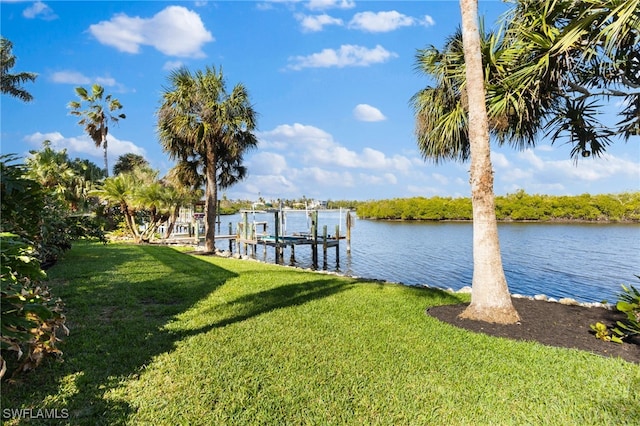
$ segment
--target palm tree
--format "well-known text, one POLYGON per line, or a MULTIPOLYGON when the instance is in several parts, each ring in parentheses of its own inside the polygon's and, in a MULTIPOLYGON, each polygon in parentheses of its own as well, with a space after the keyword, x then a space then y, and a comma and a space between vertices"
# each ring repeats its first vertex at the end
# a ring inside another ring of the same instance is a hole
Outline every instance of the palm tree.
POLYGON ((25 159, 29 177, 41 184, 43 188, 48 189, 69 207, 72 212, 87 211, 91 204, 91 198, 89 194, 95 187, 98 181, 104 178, 103 170, 88 160, 76 158, 72 162, 68 157, 66 149, 57 151, 52 148, 50 140, 45 140, 42 145, 42 149, 30 151, 31 156, 25 159))
MULTIPOLYGON (((588 0, 581 2, 521 0, 503 19, 502 28, 496 33, 481 33, 480 49, 484 73, 485 97, 488 127, 499 144, 509 143, 518 149, 533 146, 542 131, 553 140, 567 136, 573 147, 570 155, 575 158, 601 155, 615 134, 626 138, 640 134, 640 22, 640 0, 588 0), (620 107, 620 121, 613 127, 604 126, 597 118, 603 107, 597 103, 611 97, 622 98, 614 107, 620 107)), ((473 157, 470 138, 470 112, 472 103, 467 80, 466 57, 463 53, 462 32, 448 39, 442 52, 433 47, 418 51, 416 64, 419 71, 435 78, 436 84, 417 93, 411 98, 416 117, 416 134, 419 147, 425 158, 437 161, 451 159, 463 161, 473 157)), ((461 1, 461 10, 470 7, 477 9, 476 3, 470 5, 461 1)), ((501 281, 501 270, 496 281, 501 281)))
POLYGON ((149 168, 141 167, 136 167, 132 171, 116 175, 105 179, 101 188, 92 191, 91 195, 98 197, 108 205, 119 208, 124 217, 127 229, 137 242, 148 242, 160 223, 168 217, 167 211, 164 201, 163 187, 158 180, 158 172, 149 168), (142 230, 138 225, 138 215, 146 216, 147 226, 142 230))
POLYGON ((21 86, 21 84, 29 81, 33 82, 37 77, 37 73, 27 72, 22 72, 12 75, 9 71, 15 66, 16 58, 12 53, 13 43, 7 39, 1 36, 0 41, 0 86, 2 94, 7 94, 26 102, 32 101, 33 97, 30 93, 21 86))
POLYGON ((199 70, 193 74, 186 68, 175 70, 169 76, 170 87, 164 90, 161 106, 158 111, 158 131, 161 144, 172 160, 177 160, 185 182, 196 184, 204 175, 205 187, 205 245, 208 252, 215 251, 215 225, 218 187, 226 187, 243 178, 247 171, 241 164, 244 153, 258 144, 254 132, 257 114, 250 103, 248 92, 242 84, 238 84, 227 94, 223 72, 207 67, 204 72, 199 70))
POLYGON ((42 187, 50 190, 54 193, 63 197, 68 190, 71 182, 75 176, 75 172, 70 166, 70 161, 65 148, 58 152, 52 148, 50 140, 45 140, 42 145, 42 150, 30 150, 31 157, 26 158, 25 163, 28 169, 28 176, 32 179, 40 183, 42 187))
POLYGON ((136 211, 133 205, 134 192, 137 184, 132 174, 125 173, 111 177, 105 179, 101 187, 92 191, 91 195, 97 197, 108 205, 115 207, 119 207, 120 211, 123 215, 126 227, 130 234, 136 238, 138 233, 135 216, 136 211))
POLYGON ((486 106, 483 68, 478 23, 477 0, 460 0, 462 18, 463 38, 466 78, 466 89, 468 101, 469 140, 471 159, 470 175, 473 213, 473 255, 474 261, 471 304, 460 316, 464 318, 507 324, 515 323, 519 320, 519 316, 512 304, 502 264, 499 242, 493 188, 493 173, 490 156, 489 128, 486 106))
POLYGON ((433 46, 419 51, 416 57, 416 69, 436 79, 436 84, 419 91, 411 99, 416 118, 416 136, 419 149, 425 158, 437 162, 444 160, 466 161, 471 158, 470 179, 471 183, 474 225, 473 236, 474 269, 472 285, 472 302, 464 316, 494 322, 511 323, 518 320, 518 315, 512 305, 502 265, 496 221, 489 139, 489 125, 494 133, 501 135, 511 130, 511 142, 522 145, 527 135, 538 130, 525 126, 515 126, 513 117, 519 110, 506 111, 496 108, 487 110, 485 96, 485 83, 488 89, 493 88, 491 78, 499 80, 504 61, 512 52, 501 52, 501 38, 478 29, 477 0, 461 0, 460 5, 463 18, 463 27, 446 40, 445 47, 441 52, 433 46), (483 73, 482 58, 489 58, 484 61, 489 72, 483 73))
POLYGON ((570 156, 576 158, 602 155, 614 136, 622 136, 625 140, 640 134, 640 0, 585 0, 581 2, 522 0, 504 17, 506 46, 516 46, 519 53, 505 77, 502 85, 517 88, 516 95, 525 94, 521 99, 533 105, 551 97, 556 100, 539 109, 544 128, 553 140, 564 138, 573 146, 570 156), (617 110, 621 120, 613 125, 606 125, 600 120, 604 112, 617 110))
MULTIPOLYGON (((501 28, 492 34, 481 31, 481 46, 485 77, 485 89, 490 130, 500 144, 506 143, 520 149, 535 145, 541 133, 551 137, 552 141, 565 138, 572 144, 571 157, 577 160, 581 157, 599 157, 617 134, 626 140, 640 132, 640 0, 616 0, 605 2, 598 0, 559 2, 555 1, 521 0, 503 17, 501 28), (613 126, 606 126, 600 120, 603 112, 617 109, 621 120, 613 126), (607 102, 612 98, 619 102, 607 102)), ((411 98, 416 115, 418 143, 425 158, 437 161, 450 159, 467 160, 470 155, 466 114, 467 104, 461 31, 448 38, 442 51, 432 47, 418 51, 416 58, 417 71, 436 78, 436 84, 417 93, 411 98)))
POLYGON ((102 146, 104 153, 105 176, 109 176, 107 152, 107 144, 108 126, 110 122, 116 123, 121 119, 125 119, 126 115, 122 113, 115 115, 111 113, 124 108, 118 100, 109 95, 104 96, 104 88, 98 84, 94 84, 91 89, 91 96, 84 87, 76 87, 75 91, 80 100, 70 102, 68 107, 72 109, 70 114, 81 117, 78 123, 83 127, 98 148, 102 146), (81 111, 82 103, 87 103, 87 109, 81 111))
POLYGON ((136 167, 148 167, 150 166, 147 160, 143 156, 136 154, 130 153, 119 156, 113 168, 114 175, 126 172, 130 172, 136 167))

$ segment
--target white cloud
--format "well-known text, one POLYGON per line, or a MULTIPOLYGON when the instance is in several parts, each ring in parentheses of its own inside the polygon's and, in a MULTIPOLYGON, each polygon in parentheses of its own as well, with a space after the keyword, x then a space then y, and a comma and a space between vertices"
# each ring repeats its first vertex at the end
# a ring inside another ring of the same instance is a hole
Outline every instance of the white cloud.
POLYGON ((587 181, 596 181, 612 177, 614 175, 627 178, 635 178, 636 183, 640 182, 640 163, 631 161, 613 156, 609 154, 605 154, 600 158, 591 158, 580 161, 576 164, 571 159, 551 161, 545 163, 544 169, 554 174, 561 175, 563 179, 567 179, 587 181))
POLYGON ((370 185, 396 185, 398 182, 398 180, 394 174, 390 173, 385 173, 381 175, 376 175, 360 173, 358 177, 361 184, 370 185))
POLYGON ((551 152, 555 151, 555 148, 551 145, 537 145, 535 149, 536 151, 551 152))
POLYGON ((510 167, 510 163, 506 156, 504 154, 493 151, 491 153, 491 161, 493 166, 499 168, 508 168, 510 167))
POLYGON ((357 168, 371 170, 396 170, 406 174, 410 171, 414 163, 411 159, 397 154, 391 157, 386 156, 383 152, 367 147, 363 148, 361 152, 356 152, 335 142, 330 134, 317 127, 296 123, 292 125, 279 125, 273 131, 264 132, 259 135, 261 146, 265 149, 277 149, 306 165, 321 165, 333 168, 357 168))
POLYGON ((270 174, 279 175, 286 171, 287 167, 287 163, 285 157, 276 153, 261 151, 252 156, 248 162, 247 160, 247 165, 251 172, 260 175, 268 175, 270 174))
MULTIPOLYGON (((98 166, 102 166, 103 152, 102 148, 98 148, 92 140, 87 135, 83 135, 76 137, 65 137, 59 132, 51 132, 45 133, 38 132, 25 136, 24 141, 39 150, 45 140, 51 141, 52 147, 57 150, 66 149, 68 153, 71 157, 81 155, 92 157, 98 166)), ((128 153, 132 153, 144 156, 146 151, 130 141, 120 140, 111 134, 107 135, 108 147, 108 152, 109 164, 112 166, 117 158, 121 155, 128 153)))
POLYGON ((310 0, 307 4, 307 8, 311 10, 323 10, 333 8, 345 9, 349 9, 355 7, 355 2, 352 0, 310 0))
POLYGON ((460 179, 436 173, 424 174, 425 166, 415 149, 405 154, 388 154, 372 147, 351 149, 347 140, 345 144, 340 143, 327 131, 311 125, 295 123, 281 125, 257 135, 260 142, 260 150, 246 159, 249 175, 247 179, 233 188, 234 197, 256 199, 259 192, 265 199, 297 198, 304 194, 308 197, 322 199, 363 199, 393 197, 408 194, 446 194, 448 189, 445 185, 460 187, 460 179))
POLYGON ((325 49, 320 52, 305 56, 298 56, 289 58, 290 63, 289 68, 295 70, 300 70, 304 68, 321 68, 336 67, 340 68, 352 66, 368 66, 377 63, 383 63, 394 57, 398 56, 396 53, 387 51, 385 48, 379 45, 372 49, 356 45, 342 45, 339 50, 329 49, 325 49))
POLYGON ((437 182, 442 185, 446 185, 449 183, 449 179, 445 176, 441 174, 437 173, 433 173, 432 176, 433 179, 437 182))
POLYGON ((96 83, 104 87, 108 87, 115 88, 117 92, 126 92, 125 86, 117 82, 114 78, 107 76, 101 76, 89 77, 77 71, 66 70, 55 72, 51 75, 51 80, 55 83, 78 85, 88 85, 96 83))
POLYGON ((101 86, 108 87, 113 87, 117 85, 117 83, 115 79, 111 77, 96 77, 95 79, 96 83, 100 84, 101 86))
MULTIPOLYGON (((606 154, 599 158, 581 159, 577 164, 570 158, 556 159, 546 158, 537 154, 537 150, 527 149, 514 155, 507 166, 495 163, 500 169, 496 174, 496 179, 499 184, 500 192, 517 190, 521 188, 532 193, 567 193, 567 188, 572 188, 573 193, 588 192, 602 193, 609 191, 605 189, 612 184, 619 186, 619 182, 636 182, 635 186, 630 183, 629 188, 637 187, 637 182, 640 182, 640 163, 606 154)), ((551 152, 546 148, 538 150, 544 154, 551 152)))
POLYGON ((305 32, 318 32, 323 30, 324 26, 331 25, 337 25, 342 26, 344 22, 340 19, 334 18, 326 14, 309 16, 311 15, 296 14, 296 18, 301 24, 302 30, 305 32))
POLYGON ((40 1, 35 1, 31 6, 27 8, 23 11, 23 15, 25 18, 32 19, 39 17, 44 20, 54 20, 58 18, 58 17, 48 5, 40 1))
POLYGON ((433 26, 435 25, 435 21, 431 16, 427 15, 425 15, 423 20, 422 21, 422 25, 426 26, 427 27, 433 26))
POLYGON ((360 121, 373 122, 386 120, 386 118, 379 109, 376 108, 367 104, 359 104, 354 108, 353 113, 355 118, 360 121))
POLYGON ((417 25, 418 21, 414 18, 395 11, 391 11, 379 12, 375 13, 370 11, 357 13, 352 19, 349 24, 349 28, 351 28, 371 32, 388 32, 393 31, 401 27, 417 25))
POLYGON ((298 123, 291 125, 284 124, 278 126, 273 130, 265 132, 259 133, 260 142, 262 147, 274 147, 280 149, 289 149, 290 145, 294 145, 298 143, 325 146, 334 144, 332 136, 323 130, 313 126, 305 125, 298 123))
POLYGON ((422 196, 432 196, 444 193, 443 188, 439 188, 431 186, 425 185, 420 185, 408 184, 407 187, 407 191, 410 193, 422 196))
POLYGON ((520 153, 516 156, 523 160, 531 166, 539 170, 545 168, 544 161, 539 157, 538 157, 532 149, 526 149, 520 153))
POLYGON ((533 171, 529 169, 523 169, 518 167, 514 167, 501 171, 499 175, 500 180, 508 182, 523 182, 531 179, 534 175, 533 171))
POLYGON ((180 57, 205 57, 201 49, 203 44, 214 40, 213 36, 206 29, 198 14, 181 6, 169 6, 150 18, 130 17, 124 14, 115 15, 111 20, 89 26, 89 31, 97 38, 100 43, 114 47, 121 51, 134 54, 139 53, 141 45, 149 45, 166 55, 180 57))
POLYGON ((250 174, 246 182, 246 191, 252 195, 245 197, 248 199, 256 199, 259 193, 267 200, 272 199, 283 198, 289 196, 299 196, 299 189, 295 182, 282 175, 264 175, 250 174))
POLYGON ((181 68, 185 64, 181 61, 168 61, 164 64, 162 69, 166 71, 170 71, 181 68))
POLYGON ((346 171, 334 171, 323 169, 319 167, 310 167, 308 168, 301 169, 297 177, 299 179, 303 179, 312 182, 312 185, 330 187, 352 187, 356 184, 352 174, 346 171))
POLYGON ((67 70, 68 71, 62 71, 54 72, 51 76, 51 80, 56 83, 83 85, 89 84, 93 81, 88 77, 79 72, 67 70))

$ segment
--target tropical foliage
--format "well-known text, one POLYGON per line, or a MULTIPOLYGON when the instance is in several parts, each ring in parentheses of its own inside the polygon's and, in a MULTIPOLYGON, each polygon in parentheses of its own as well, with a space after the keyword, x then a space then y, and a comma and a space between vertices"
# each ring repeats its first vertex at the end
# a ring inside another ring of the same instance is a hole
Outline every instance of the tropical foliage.
POLYGON ((523 105, 529 103, 530 116, 520 115, 520 122, 533 118, 544 125, 543 129, 552 140, 563 139, 572 146, 571 155, 587 157, 591 155, 600 156, 617 135, 626 140, 640 134, 640 0, 613 0, 557 1, 519 0, 505 19, 503 52, 509 52, 509 63, 503 70, 501 83, 495 87, 495 97, 491 102, 497 114, 504 114, 516 101, 523 105), (612 125, 601 120, 605 112, 616 112, 620 119, 612 125))
POLYGON ((0 248, 1 310, 0 347, 2 351, 0 358, 0 378, 7 370, 6 360, 9 352, 15 353, 17 362, 7 369, 14 373, 35 368, 46 353, 56 353, 56 331, 63 326, 64 318, 60 312, 60 304, 49 293, 42 281, 45 275, 41 268, 41 260, 52 263, 66 246, 67 240, 57 232, 59 223, 64 221, 52 200, 56 200, 37 182, 27 177, 25 165, 15 164, 16 157, 4 155, 0 159, 0 170, 2 178, 0 185, 1 208, 0 215, 0 248))
POLYGON ((99 167, 87 160, 69 159, 66 150, 54 150, 49 141, 45 141, 41 149, 32 151, 22 164, 18 163, 18 158, 13 155, 0 156, 1 183, 0 240, 2 319, 0 342, 2 351, 1 369, 3 376, 7 370, 13 375, 36 368, 47 354, 61 354, 57 347, 58 334, 65 331, 65 318, 62 312, 62 302, 51 294, 43 280, 46 276, 43 270, 55 264, 63 253, 71 247, 73 242, 82 238, 97 238, 106 243, 103 231, 103 219, 95 212, 103 210, 91 193, 100 183, 104 176, 99 167), (15 359, 6 357, 12 353, 16 355, 15 359))
POLYGON ((71 110, 72 115, 80 117, 78 124, 83 127, 97 147, 102 147, 104 155, 104 166, 105 176, 109 176, 107 152, 108 140, 107 142, 108 129, 109 123, 116 123, 121 119, 126 119, 125 113, 115 113, 123 108, 118 99, 113 98, 110 94, 105 96, 103 87, 95 83, 91 88, 91 94, 83 87, 76 87, 75 91, 80 100, 78 101, 71 101, 68 105, 71 110), (83 104, 86 104, 86 109, 82 111, 83 104))
POLYGON ((135 167, 150 167, 150 165, 144 157, 140 155, 131 153, 120 155, 113 167, 113 171, 114 175, 133 171, 135 167))
POLYGON ((59 330, 68 334, 62 309, 62 302, 51 295, 48 288, 42 281, 45 276, 36 257, 34 247, 15 234, 0 232, 1 319, 0 334, 0 379, 9 371, 14 378, 17 374, 36 368, 47 354, 62 355, 56 344, 61 340, 56 336, 59 330), (4 358, 12 351, 15 355, 15 362, 4 358))
MULTIPOLYGON (((631 193, 569 196, 557 196, 534 194, 527 194, 523 190, 515 193, 496 197, 496 215, 499 220, 510 221, 525 220, 558 221, 640 221, 640 192, 631 193)), ((356 210, 359 217, 369 219, 406 220, 472 220, 471 200, 467 198, 436 197, 429 198, 420 197, 379 200, 359 203, 356 210)))
POLYGON ((223 72, 208 67, 203 71, 191 72, 185 68, 178 69, 170 74, 169 79, 170 86, 163 92, 161 106, 158 111, 158 133, 164 151, 168 153, 171 159, 177 160, 175 176, 183 185, 198 189, 204 182, 205 188, 205 243, 207 251, 213 252, 215 248, 215 228, 218 188, 227 188, 245 177, 247 170, 242 164, 244 152, 257 146, 257 140, 253 132, 256 126, 256 114, 250 102, 248 92, 242 84, 237 84, 228 94, 223 72))
POLYGON ((148 242, 154 238, 159 226, 163 223, 169 221, 169 225, 165 237, 169 236, 175 222, 180 207, 191 205, 201 197, 201 191, 194 191, 179 184, 173 183, 170 178, 158 179, 158 172, 148 167, 135 166, 132 171, 120 173, 115 176, 105 179, 102 187, 91 192, 109 206, 118 208, 123 217, 127 231, 137 242, 148 242))
MULTIPOLYGON (((617 135, 625 139, 640 133, 640 0, 541 1, 537 0, 521 0, 504 16, 501 29, 491 32, 482 31, 481 53, 483 59, 487 108, 491 133, 499 143, 521 148, 534 145, 541 135, 549 136, 552 141, 564 140, 572 146, 570 155, 574 158, 602 155, 617 135), (601 122, 602 112, 617 111, 620 120, 614 124, 601 122)), ((442 50, 430 45, 416 53, 416 70, 434 79, 435 83, 416 93, 411 100, 416 117, 416 134, 421 151, 426 158, 434 161, 451 160, 463 161, 469 158, 468 122, 466 116, 468 108, 464 56, 462 50, 462 32, 458 32, 449 37, 442 50)))
MULTIPOLYGON (((627 286, 623 284, 622 287, 623 291, 620 295, 616 307, 617 310, 624 313, 627 318, 621 321, 617 321, 615 326, 610 329, 607 325, 600 322, 591 325, 591 329, 595 332, 595 337, 602 340, 618 343, 623 343, 624 339, 638 335, 640 335, 640 291, 631 285, 627 286)), ((640 279, 640 275, 635 277, 640 279)))
POLYGON ((39 183, 66 204, 72 212, 89 212, 95 207, 95 201, 89 194, 104 177, 104 172, 93 163, 87 160, 77 158, 71 161, 65 149, 57 151, 51 147, 50 141, 46 140, 40 150, 32 150, 29 157, 25 159, 28 176, 39 183))
POLYGON ((4 37, 0 37, 0 87, 1 93, 14 97, 25 102, 31 101, 33 97, 26 89, 21 86, 23 83, 36 81, 37 74, 30 72, 21 72, 13 74, 9 71, 15 66, 16 58, 12 53, 13 43, 4 37))
POLYGON ((633 286, 628 286, 622 285, 623 292, 620 296, 616 306, 618 310, 625 313, 627 317, 625 321, 617 321, 617 326, 613 331, 622 339, 636 335, 640 335, 640 291, 633 286))

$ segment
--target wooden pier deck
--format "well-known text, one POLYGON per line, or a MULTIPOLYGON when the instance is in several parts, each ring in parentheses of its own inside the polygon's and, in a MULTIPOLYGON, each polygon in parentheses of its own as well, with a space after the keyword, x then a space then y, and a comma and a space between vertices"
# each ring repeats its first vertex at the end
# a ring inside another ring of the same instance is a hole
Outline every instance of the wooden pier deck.
MULTIPOLYGON (((311 254, 313 267, 318 269, 318 251, 321 246, 323 255, 323 268, 327 268, 327 252, 329 248, 335 248, 335 254, 336 266, 339 267, 340 257, 340 240, 346 240, 346 251, 350 253, 351 218, 347 210, 347 235, 341 235, 338 224, 333 235, 328 235, 327 226, 323 226, 322 233, 318 236, 318 211, 310 211, 311 223, 311 232, 298 233, 287 235, 280 235, 279 211, 273 212, 275 216, 275 231, 272 235, 266 232, 267 222, 249 222, 248 217, 248 212, 242 211, 242 221, 238 223, 234 234, 231 222, 227 234, 215 234, 215 240, 228 240, 228 252, 241 255, 243 251, 245 255, 256 256, 258 246, 262 246, 266 257, 267 246, 275 249, 275 263, 283 263, 285 249, 290 248, 290 260, 291 264, 295 263, 295 250, 297 246, 311 246, 311 254), (262 228, 260 232, 257 228, 262 228)), ((197 232, 193 234, 176 234, 165 242, 170 243, 199 244, 204 241, 204 235, 197 232)))
POLYGON ((327 252, 329 248, 335 248, 336 265, 339 266, 340 252, 340 240, 347 239, 347 252, 350 252, 350 219, 349 212, 347 212, 347 236, 340 235, 340 226, 336 225, 334 236, 328 234, 326 224, 322 230, 322 234, 318 236, 318 211, 313 211, 309 213, 311 220, 311 232, 288 235, 282 235, 280 227, 280 211, 274 211, 275 232, 271 234, 266 234, 266 222, 252 223, 248 221, 248 212, 242 212, 242 221, 238 224, 236 242, 238 254, 242 247, 247 255, 250 248, 254 256, 258 245, 262 245, 265 253, 268 247, 273 247, 275 252, 275 263, 282 263, 284 256, 284 248, 290 248, 290 263, 295 263, 295 250, 297 246, 311 246, 312 262, 313 268, 318 268, 318 248, 322 247, 324 261, 322 266, 327 267, 327 252), (258 226, 262 226, 262 233, 258 233, 258 226))

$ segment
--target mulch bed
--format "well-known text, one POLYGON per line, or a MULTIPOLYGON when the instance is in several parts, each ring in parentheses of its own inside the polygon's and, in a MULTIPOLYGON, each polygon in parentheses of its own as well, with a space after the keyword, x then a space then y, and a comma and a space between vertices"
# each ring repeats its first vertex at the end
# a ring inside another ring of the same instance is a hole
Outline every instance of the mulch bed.
POLYGON ((564 305, 559 303, 534 300, 523 298, 512 298, 513 303, 521 318, 519 323, 511 325, 503 325, 457 318, 468 304, 446 305, 429 308, 427 314, 449 324, 475 332, 517 340, 536 341, 544 345, 577 349, 608 357, 618 357, 631 362, 640 364, 640 338, 636 336, 622 344, 607 342, 597 339, 589 325, 601 322, 609 326, 614 325, 617 320, 623 320, 627 317, 622 313, 614 309, 610 310, 604 308, 564 305))

